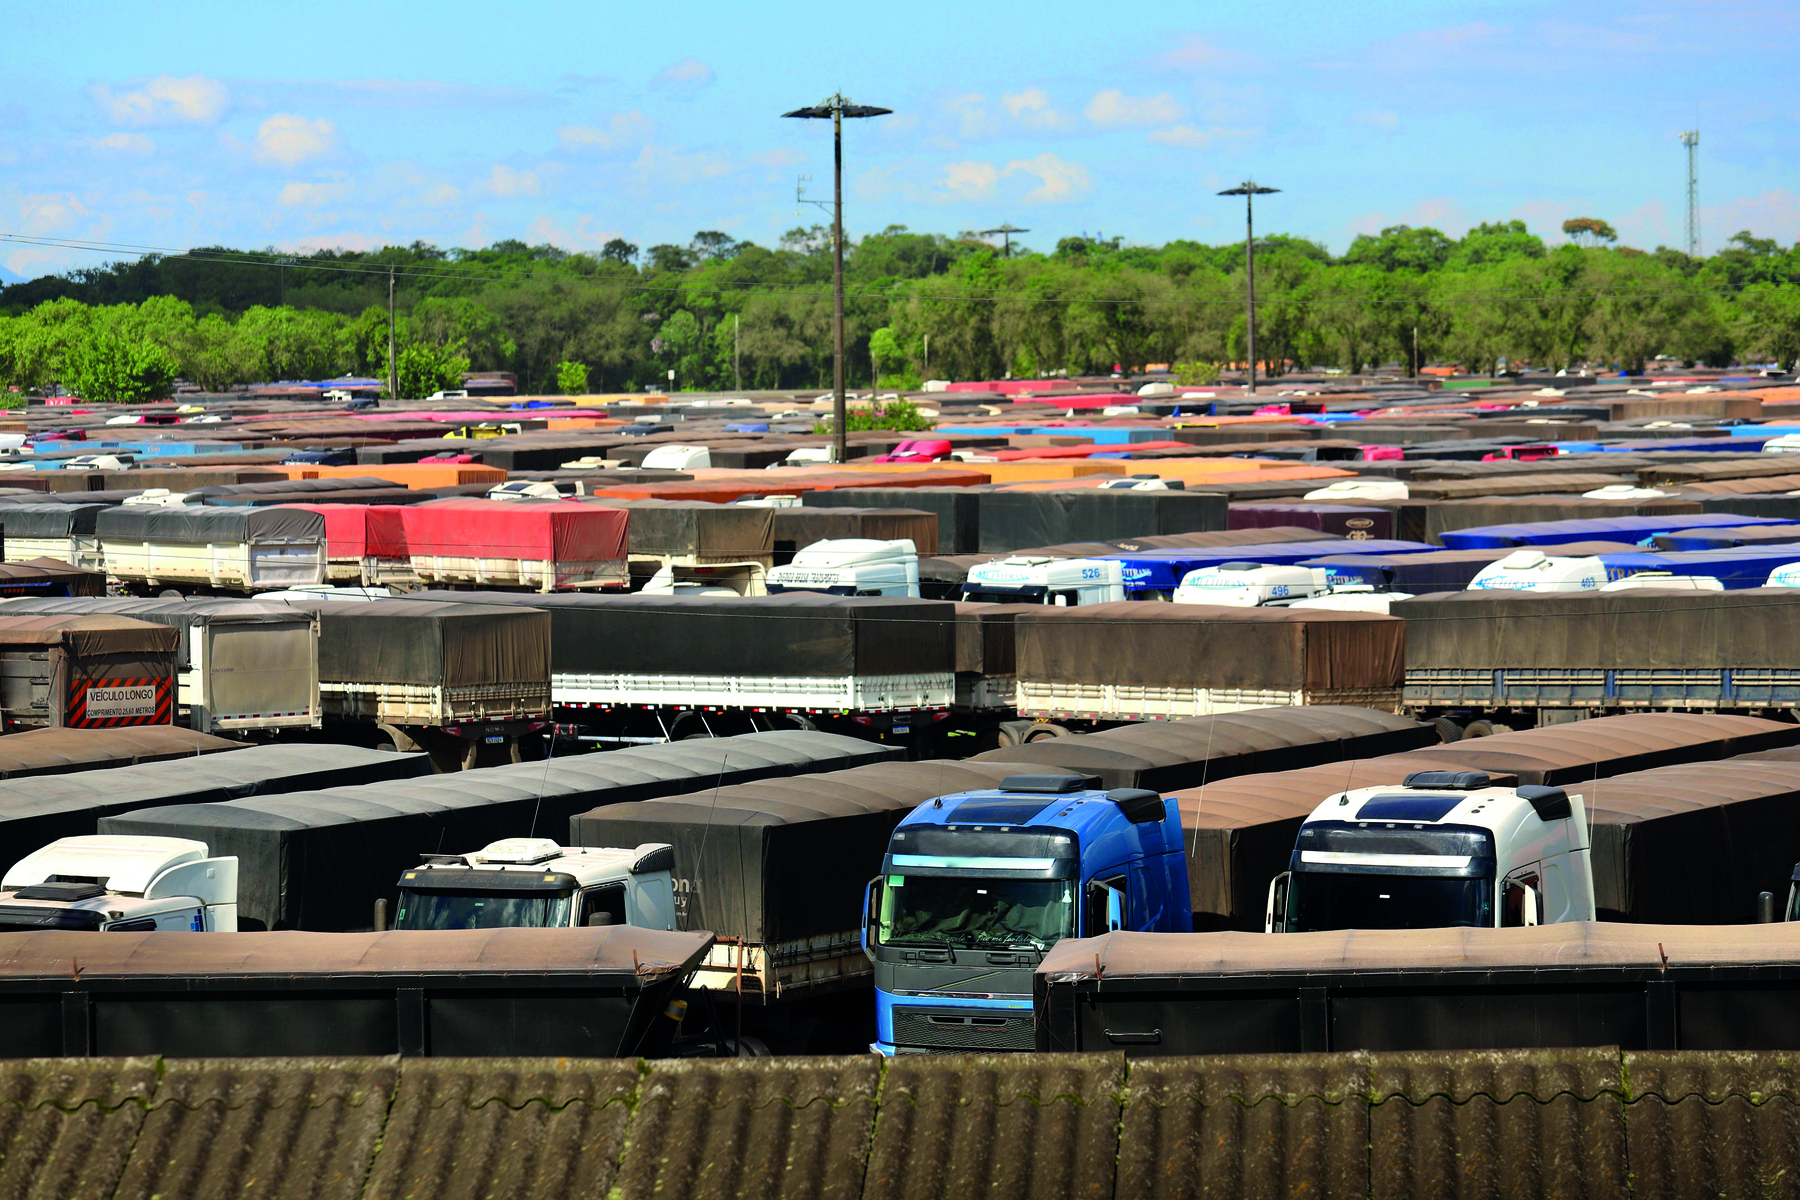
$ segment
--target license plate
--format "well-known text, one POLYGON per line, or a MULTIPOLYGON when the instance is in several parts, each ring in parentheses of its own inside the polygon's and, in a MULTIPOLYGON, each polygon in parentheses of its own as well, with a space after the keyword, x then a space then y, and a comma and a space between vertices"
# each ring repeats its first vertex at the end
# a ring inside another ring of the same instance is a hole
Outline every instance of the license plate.
POLYGON ((892 732, 896 734, 907 734, 910 730, 910 725, 893 725, 892 732))
POLYGON ((488 744, 497 744, 504 743, 505 739, 505 735, 489 735, 483 740, 488 744))

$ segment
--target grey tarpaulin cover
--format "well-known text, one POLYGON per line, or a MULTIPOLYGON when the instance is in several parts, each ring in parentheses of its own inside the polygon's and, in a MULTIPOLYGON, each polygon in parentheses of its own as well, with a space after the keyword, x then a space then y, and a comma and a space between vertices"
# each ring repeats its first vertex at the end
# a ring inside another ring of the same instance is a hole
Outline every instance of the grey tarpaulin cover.
POLYGON ((274 507, 264 508, 196 506, 120 506, 100 513, 94 529, 100 539, 169 544, 268 543, 322 543, 326 540, 322 515, 302 509, 274 507))
POLYGON ((1039 491, 996 491, 984 497, 980 510, 979 551, 1005 553, 1021 548, 1082 541, 1109 541, 1120 538, 1226 529, 1228 504, 1225 497, 1209 492, 1115 490, 1090 487, 1039 491))
POLYGON ((564 836, 573 815, 594 807, 732 786, 750 780, 882 761, 899 753, 894 748, 838 735, 810 732, 779 732, 683 742, 459 772, 381 784, 148 809, 102 819, 99 832, 189 837, 206 842, 215 854, 235 854, 240 858, 239 917, 269 925, 326 931, 370 927, 373 900, 394 897, 400 872, 419 863, 421 853, 473 851, 506 836, 564 836))
POLYGON ((986 488, 919 487, 915 488, 853 488, 806 492, 801 498, 804 507, 901 508, 932 512, 937 518, 937 553, 943 555, 973 554, 981 550, 981 505, 995 492, 986 488))
POLYGON ((1133 723, 1086 735, 1050 738, 1024 745, 999 748, 977 756, 975 760, 1064 767, 1099 777, 1103 787, 1142 787, 1167 791, 1243 774, 1289 770, 1348 759, 1363 759, 1436 745, 1440 740, 1436 728, 1393 713, 1359 707, 1321 705, 1264 708, 1180 720, 1133 723))
POLYGON ((193 668, 189 627, 213 624, 235 625, 291 625, 309 623, 311 613, 285 605, 225 598, 153 599, 130 597, 81 597, 77 598, 23 598, 6 603, 4 613, 59 614, 114 614, 177 629, 181 636, 177 665, 182 671, 193 668))
POLYGON ((1019 606, 1004 604, 959 603, 955 604, 956 620, 956 648, 955 669, 957 673, 993 678, 1010 678, 1015 672, 1014 622, 1019 606))
MULTIPOLYGON (((59 837, 92 834, 103 817, 158 805, 214 803, 252 796, 408 779, 431 773, 429 758, 423 754, 399 754, 346 745, 308 744, 243 747, 241 743, 225 743, 232 753, 162 760, 78 773, 0 780, 0 872, 24 855, 59 837)), ((5 737, 0 745, 44 734, 106 736, 148 732, 168 727, 148 727, 138 730, 42 730, 5 737)), ((193 738, 220 741, 191 731, 170 729, 193 738)))
POLYGON ((844 597, 803 591, 759 597, 612 595, 425 592, 415 594, 471 606, 512 607, 527 605, 549 612, 556 673, 830 678, 951 672, 954 664, 955 610, 950 604, 899 597, 844 597))
POLYGON ((13 778, 43 774, 58 774, 159 761, 165 759, 190 759, 198 755, 245 749, 247 744, 177 726, 136 726, 105 729, 45 728, 21 731, 0 738, 0 777, 13 778))
POLYGON ((22 503, 0 506, 0 533, 7 538, 34 539, 61 538, 94 535, 99 512, 108 511, 109 506, 102 504, 22 503))
POLYGON ((914 543, 916 553, 923 559, 937 554, 939 547, 937 514, 914 508, 883 508, 800 506, 766 510, 772 513, 777 565, 782 565, 792 553, 820 540, 855 538, 882 540, 908 539, 914 543))
POLYGON ((64 645, 79 659, 101 654, 173 654, 181 641, 180 632, 169 627, 111 614, 26 615, 8 616, 0 607, 0 647, 64 645))
POLYGON ((935 796, 995 787, 1017 768, 974 762, 895 762, 706 791, 633 805, 612 806, 579 815, 571 822, 574 840, 591 845, 634 845, 658 840, 675 846, 676 872, 689 886, 678 894, 679 927, 769 944, 857 929, 867 881, 879 872, 890 834, 907 812, 935 796))
POLYGON ((1530 594, 1483 591, 1434 594, 1394 603, 1390 612, 1405 621, 1411 662, 1434 668, 1496 668, 1545 667, 1603 669, 1761 667, 1791 665, 1800 642, 1800 590, 1778 588, 1705 592, 1644 590, 1580 594, 1530 594))
POLYGON ((319 677, 322 682, 402 683, 460 687, 494 683, 542 683, 547 689, 550 670, 550 622, 547 614, 523 604, 513 607, 394 599, 361 604, 295 597, 283 597, 290 606, 316 612, 320 615, 319 677))
POLYGON ((1051 683, 1263 689, 1399 689, 1406 659, 1405 624, 1393 618, 1370 614, 1278 608, 1250 608, 1141 602, 1122 602, 1071 608, 1024 606, 1015 620, 1019 679, 1051 683))
POLYGON ((772 509, 680 500, 625 500, 597 497, 592 504, 629 511, 628 546, 631 554, 684 556, 695 555, 699 563, 766 560, 773 550, 772 509))

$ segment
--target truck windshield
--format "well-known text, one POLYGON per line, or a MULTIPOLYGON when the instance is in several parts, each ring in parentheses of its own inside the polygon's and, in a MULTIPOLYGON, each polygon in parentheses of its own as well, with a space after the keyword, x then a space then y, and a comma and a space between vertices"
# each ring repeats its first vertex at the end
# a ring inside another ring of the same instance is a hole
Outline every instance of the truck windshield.
POLYGON ((878 935, 881 944, 907 946, 1028 946, 1042 948, 1071 933, 1073 911, 1071 883, 1063 880, 983 879, 955 877, 889 875, 882 891, 878 935))
POLYGON ((393 928, 403 930, 446 930, 509 927, 568 927, 572 900, 570 893, 479 890, 461 892, 402 889, 393 928))
POLYGON ((1291 878, 1287 930, 1300 932, 1320 930, 1438 928, 1461 926, 1484 927, 1493 925, 1493 880, 1482 878, 1295 871, 1291 878))

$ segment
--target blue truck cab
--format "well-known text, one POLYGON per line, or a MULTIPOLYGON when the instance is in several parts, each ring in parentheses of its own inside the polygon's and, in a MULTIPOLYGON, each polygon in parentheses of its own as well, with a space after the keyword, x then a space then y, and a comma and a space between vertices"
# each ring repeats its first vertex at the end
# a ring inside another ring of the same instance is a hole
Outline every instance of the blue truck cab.
POLYGON ((1136 788, 1098 790, 1080 776, 1018 775, 1004 779, 999 788, 941 796, 910 812, 892 834, 880 876, 870 882, 865 900, 863 946, 873 963, 877 1009, 877 1052, 886 1054, 1030 1051, 1033 1046, 1032 973, 1050 946, 1064 937, 1093 936, 1115 930, 1189 932, 1193 928, 1186 858, 1176 805, 1155 792, 1136 788))

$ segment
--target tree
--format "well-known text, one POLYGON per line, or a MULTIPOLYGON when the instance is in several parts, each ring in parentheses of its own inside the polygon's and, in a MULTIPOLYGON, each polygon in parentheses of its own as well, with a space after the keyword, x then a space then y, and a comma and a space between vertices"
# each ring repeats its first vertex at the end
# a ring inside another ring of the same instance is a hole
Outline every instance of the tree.
POLYGON ((1578 245, 1611 243, 1617 240, 1617 233, 1606 221, 1589 217, 1579 217, 1566 220, 1562 226, 1563 233, 1578 245))
POLYGON ((1745 289, 1738 299, 1742 313, 1743 341, 1753 353, 1762 355, 1776 362, 1783 372, 1792 372, 1800 358, 1800 288, 1769 283, 1756 283, 1745 289))
POLYGON ((169 397, 179 366, 174 356, 165 348, 147 340, 126 338, 111 330, 97 329, 69 348, 62 371, 64 384, 85 400, 97 403, 136 404, 169 397))
POLYGON ((1447 262, 1455 244, 1443 233, 1433 228, 1397 225, 1381 229, 1379 236, 1360 235, 1354 239, 1343 259, 1346 263, 1372 265, 1389 272, 1398 271, 1428 272, 1439 269, 1447 262))
POLYGON ((637 259, 639 247, 618 236, 606 242, 599 253, 602 259, 629 266, 637 259))
POLYGON ((712 259, 730 259, 737 253, 740 244, 728 235, 719 231, 701 231, 696 233, 690 243, 689 249, 696 261, 703 262, 712 259))
POLYGON ((1452 269, 1466 269, 1514 258, 1543 258, 1547 252, 1542 240, 1530 233, 1524 221, 1513 220, 1508 222, 1483 223, 1468 231, 1452 250, 1445 265, 1452 269))
POLYGON ((458 353, 459 347, 444 347, 413 341, 397 350, 397 370, 400 399, 422 399, 440 390, 460 387, 463 373, 468 370, 468 359, 458 353))
POLYGON ((689 249, 669 244, 660 244, 651 247, 648 252, 652 271, 677 273, 689 270, 696 264, 696 257, 689 249))
POLYGON ((559 391, 565 395, 588 395, 588 369, 583 363, 568 361, 563 361, 558 364, 556 374, 559 391))

